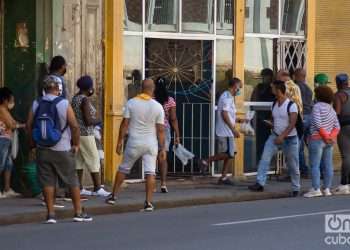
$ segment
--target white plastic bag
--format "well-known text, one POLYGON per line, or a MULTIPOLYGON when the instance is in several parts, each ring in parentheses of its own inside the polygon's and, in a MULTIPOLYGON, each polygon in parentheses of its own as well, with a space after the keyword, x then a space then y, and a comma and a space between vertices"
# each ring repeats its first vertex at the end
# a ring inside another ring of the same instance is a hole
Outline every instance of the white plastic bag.
POLYGON ((177 158, 181 161, 183 165, 187 165, 189 160, 192 160, 194 158, 194 154, 182 146, 184 145, 178 144, 173 146, 173 150, 177 158))
POLYGON ((16 130, 14 130, 12 137, 11 149, 11 153, 12 159, 16 159, 18 154, 19 148, 18 131, 16 130))
POLYGON ((255 132, 252 126, 251 125, 251 121, 254 117, 255 115, 255 111, 247 111, 245 117, 246 121, 240 125, 240 132, 247 136, 254 136, 255 134, 255 132))

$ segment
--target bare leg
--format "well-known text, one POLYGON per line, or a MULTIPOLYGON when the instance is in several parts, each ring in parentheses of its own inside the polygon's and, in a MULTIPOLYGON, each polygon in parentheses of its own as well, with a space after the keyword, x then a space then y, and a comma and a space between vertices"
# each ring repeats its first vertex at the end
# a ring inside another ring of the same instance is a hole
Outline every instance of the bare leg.
POLYGON ((72 199, 73 207, 74 205, 74 210, 76 214, 81 214, 82 212, 80 197, 80 188, 78 187, 72 187, 74 188, 70 188, 71 195, 72 199))
POLYGON ((79 180, 80 190, 84 189, 83 188, 82 181, 83 175, 83 171, 84 170, 80 169, 78 170, 77 171, 78 178, 79 180))
POLYGON ((228 163, 230 163, 230 159, 228 158, 224 160, 224 166, 223 164, 222 174, 221 178, 225 178, 227 175, 229 168, 230 164, 228 163))
POLYGON ((146 178, 146 201, 149 203, 151 203, 153 199, 153 191, 155 184, 155 176, 153 175, 147 175, 146 178))
POLYGON ((228 155, 225 153, 221 153, 217 154, 208 158, 207 161, 209 165, 213 162, 224 160, 229 159, 228 155))
POLYGON ((50 215, 54 215, 55 211, 54 210, 54 200, 55 188, 53 187, 44 187, 43 190, 43 192, 47 209, 48 214, 50 215))
POLYGON ((99 172, 95 172, 97 173, 90 173, 91 175, 94 187, 94 192, 98 191, 101 187, 100 179, 100 175, 99 172))
POLYGON ((116 174, 115 179, 115 180, 112 191, 112 195, 114 196, 119 194, 120 192, 120 188, 122 184, 123 183, 126 176, 125 174, 118 171, 116 174))
POLYGON ((4 192, 8 192, 10 190, 11 176, 11 171, 6 170, 5 172, 4 170, 4 192))
POLYGON ((161 185, 162 186, 166 186, 166 181, 168 170, 168 166, 167 159, 163 160, 161 160, 158 158, 159 167, 160 171, 161 185))

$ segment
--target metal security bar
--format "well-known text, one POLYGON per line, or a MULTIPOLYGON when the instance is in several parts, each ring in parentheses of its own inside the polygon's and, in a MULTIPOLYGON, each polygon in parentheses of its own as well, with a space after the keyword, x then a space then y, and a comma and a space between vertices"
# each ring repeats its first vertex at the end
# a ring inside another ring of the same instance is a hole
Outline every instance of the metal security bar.
MULTIPOLYGON (((169 154, 169 159, 171 160, 171 164, 169 168, 169 173, 179 175, 194 175, 200 173, 200 169, 196 162, 198 158, 206 157, 210 154, 212 141, 211 136, 211 128, 212 124, 211 120, 212 116, 211 107, 211 103, 182 103, 182 109, 177 111, 183 115, 178 116, 180 129, 182 131, 182 135, 181 142, 186 149, 190 151, 195 155, 195 159, 190 162, 186 165, 183 165, 176 157, 172 150, 170 150, 169 154)), ((172 135, 172 142, 174 138, 172 135)))

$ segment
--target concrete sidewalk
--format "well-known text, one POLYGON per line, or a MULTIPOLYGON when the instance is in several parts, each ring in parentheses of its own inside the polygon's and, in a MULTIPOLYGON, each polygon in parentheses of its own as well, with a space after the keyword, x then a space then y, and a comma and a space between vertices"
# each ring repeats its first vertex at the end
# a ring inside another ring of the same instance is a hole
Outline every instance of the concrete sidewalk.
MULTIPOLYGON (((217 178, 205 177, 193 177, 189 179, 173 179, 168 182, 169 194, 155 193, 154 202, 156 209, 172 208, 177 207, 209 204, 231 202, 235 202, 279 198, 284 198, 290 196, 290 183, 277 181, 274 177, 269 181, 264 193, 253 193, 248 190, 247 186, 255 182, 255 178, 250 178, 246 181, 242 182, 238 182, 235 186, 227 186, 217 185, 217 178)), ((17 198, 13 199, 0 199, 0 225, 5 225, 26 223, 41 222, 45 220, 46 216, 46 212, 39 199, 17 198)), ((136 184, 128 184, 120 196, 115 206, 108 205, 104 203, 104 199, 99 197, 94 197, 83 203, 85 210, 91 215, 96 215, 139 211, 143 208, 143 204, 145 199, 144 184, 140 183, 136 184)), ((57 218, 61 219, 65 218, 69 218, 73 216, 72 207, 70 202, 65 202, 65 208, 56 210, 57 218)), ((308 190, 311 185, 311 180, 302 180, 303 191, 308 190)), ((338 183, 338 177, 336 177, 333 183, 338 183)))

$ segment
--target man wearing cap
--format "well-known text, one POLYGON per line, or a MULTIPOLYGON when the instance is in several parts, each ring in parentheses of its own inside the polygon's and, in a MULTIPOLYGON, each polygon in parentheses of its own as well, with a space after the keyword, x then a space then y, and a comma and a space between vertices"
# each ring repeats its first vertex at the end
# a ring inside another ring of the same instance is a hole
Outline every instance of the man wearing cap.
MULTIPOLYGON (((272 69, 266 68, 261 71, 262 82, 255 87, 251 96, 251 102, 272 102, 276 99, 272 92, 271 84, 273 80, 274 73, 273 73, 272 69)), ((256 139, 257 161, 260 160, 266 140, 267 140, 271 133, 270 128, 266 126, 264 120, 271 120, 271 113, 268 109, 268 111, 261 111, 257 112, 256 117, 256 139)))
POLYGON ((339 121, 341 128, 340 132, 338 136, 338 144, 340 152, 342 157, 341 178, 341 185, 337 187, 334 193, 337 194, 350 194, 349 186, 350 182, 350 119, 350 96, 349 79, 348 75, 343 73, 336 76, 336 80, 337 92, 335 95, 334 108, 338 116, 339 121))
POLYGON ((317 87, 326 85, 330 82, 328 77, 329 76, 323 73, 318 73, 320 74, 316 74, 314 78, 314 87, 317 88, 317 87))
POLYGON ((303 109, 303 130, 304 132, 302 138, 300 138, 300 144, 299 163, 300 173, 302 177, 308 177, 308 172, 309 170, 305 160, 304 149, 304 141, 307 137, 309 133, 311 115, 312 111, 313 103, 313 93, 309 86, 307 85, 306 80, 306 72, 303 68, 299 68, 295 70, 294 75, 294 80, 297 85, 300 89, 302 99, 303 109))
POLYGON ((79 185, 75 169, 75 156, 79 149, 79 127, 73 111, 67 99, 60 97, 59 80, 49 75, 44 84, 44 88, 46 95, 33 102, 32 108, 29 114, 27 125, 29 140, 31 147, 36 149, 36 162, 38 166, 38 175, 40 183, 43 187, 43 191, 47 208, 47 218, 46 223, 51 224, 56 223, 54 207, 54 196, 57 179, 61 180, 66 187, 69 187, 71 194, 75 212, 74 221, 79 222, 92 221, 92 218, 83 213, 80 201, 80 192, 79 185), (56 108, 58 125, 61 129, 61 135, 59 141, 53 146, 36 145, 34 141, 32 133, 34 128, 38 129, 36 126, 43 123, 37 115, 42 111, 48 110, 52 110, 52 107, 56 108))

